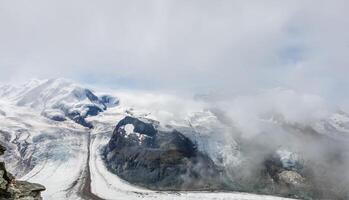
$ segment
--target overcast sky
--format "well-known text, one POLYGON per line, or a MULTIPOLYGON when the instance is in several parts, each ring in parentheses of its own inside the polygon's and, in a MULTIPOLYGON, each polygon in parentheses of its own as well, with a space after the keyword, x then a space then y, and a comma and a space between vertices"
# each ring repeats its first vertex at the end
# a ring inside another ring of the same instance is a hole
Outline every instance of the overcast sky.
POLYGON ((318 94, 338 104, 345 104, 349 99, 349 1, 345 0, 320 1, 316 0, 263 1, 203 0, 176 0, 140 1, 126 0, 122 1, 110 0, 99 1, 73 0, 48 1, 44 0, 21 1, 13 0, 0 0, 0 82, 6 82, 34 78, 65 77, 92 84, 104 85, 113 88, 129 88, 184 91, 188 92, 219 91, 240 92, 279 87, 290 88, 301 92, 318 94))

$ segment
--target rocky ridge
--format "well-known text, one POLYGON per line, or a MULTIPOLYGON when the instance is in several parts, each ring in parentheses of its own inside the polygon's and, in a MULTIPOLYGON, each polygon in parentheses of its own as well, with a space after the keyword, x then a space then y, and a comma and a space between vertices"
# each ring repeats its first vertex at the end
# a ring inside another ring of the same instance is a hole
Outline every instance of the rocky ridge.
POLYGON ((109 169, 124 179, 133 183, 153 189, 164 190, 192 190, 219 189, 226 188, 225 184, 220 181, 220 170, 208 156, 198 151, 195 144, 181 133, 175 130, 162 130, 158 128, 155 122, 148 121, 127 116, 117 124, 110 141, 105 150, 104 154, 106 163, 109 169))
MULTIPOLYGON (((0 199, 9 200, 42 200, 41 193, 41 192, 45 190, 45 187, 39 184, 27 182, 28 181, 19 181, 17 180, 6 170, 4 162, 0 162, 0 199)), ((0 155, 3 155, 6 148, 0 145, 0 155)))

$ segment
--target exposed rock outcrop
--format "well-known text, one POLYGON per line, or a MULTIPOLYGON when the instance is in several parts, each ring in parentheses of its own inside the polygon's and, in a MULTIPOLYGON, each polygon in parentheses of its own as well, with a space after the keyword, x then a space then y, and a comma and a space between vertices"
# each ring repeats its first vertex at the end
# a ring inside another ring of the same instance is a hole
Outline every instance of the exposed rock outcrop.
POLYGON ((284 183, 290 185, 292 185, 296 187, 301 187, 305 184, 306 180, 303 176, 298 173, 294 171, 289 171, 285 170, 287 171, 282 171, 282 172, 278 174, 278 179, 284 183))
MULTIPOLYGON (((40 194, 41 192, 45 190, 45 187, 39 184, 26 182, 27 181, 18 181, 6 170, 4 162, 0 162, 0 199, 7 200, 41 200, 42 198, 40 194)), ((0 155, 3 155, 6 149, 6 148, 0 145, 0 155)))
POLYGON ((155 122, 146 121, 131 117, 126 117, 118 123, 114 131, 111 139, 104 152, 106 164, 110 170, 117 174, 124 179, 130 182, 153 189, 168 190, 185 190, 222 189, 227 187, 222 183, 219 170, 209 157, 198 151, 195 144, 181 133, 175 130, 159 130, 155 122))
POLYGON ((280 157, 280 154, 277 153, 265 159, 264 164, 264 168, 263 172, 264 176, 262 176, 264 181, 265 181, 265 185, 263 189, 263 193, 271 194, 275 194, 288 197, 306 199, 312 199, 317 195, 314 192, 314 188, 312 188, 312 184, 305 175, 306 173, 303 168, 302 164, 295 160, 285 160, 285 157, 280 157))

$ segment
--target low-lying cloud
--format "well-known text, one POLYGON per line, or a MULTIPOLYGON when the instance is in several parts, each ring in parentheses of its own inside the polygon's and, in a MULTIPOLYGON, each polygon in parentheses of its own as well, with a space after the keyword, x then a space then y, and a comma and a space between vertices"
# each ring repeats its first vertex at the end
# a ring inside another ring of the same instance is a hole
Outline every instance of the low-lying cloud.
POLYGON ((137 88, 152 90, 173 90, 193 93, 211 91, 234 92, 238 93, 282 86, 307 93, 317 94, 348 109, 347 101, 348 79, 348 52, 349 47, 347 1, 339 0, 329 2, 309 1, 277 1, 257 2, 235 1, 126 1, 58 1, 50 2, 39 0, 28 2, 15 1, 0 2, 0 72, 0 82, 16 82, 23 79, 31 78, 66 77, 90 83, 103 85, 112 88, 137 88))
POLYGON ((199 150, 204 151, 217 163, 221 164, 227 172, 228 178, 241 184, 246 190, 252 189, 254 184, 262 184, 258 182, 262 172, 266 167, 265 162, 279 152, 293 155, 297 164, 293 163, 289 164, 301 168, 296 170, 305 177, 308 184, 315 189, 314 196, 324 198, 338 199, 346 197, 349 193, 347 186, 349 179, 347 169, 349 165, 348 132, 348 124, 349 116, 337 109, 339 108, 318 95, 303 93, 288 89, 279 88, 244 95, 230 96, 223 98, 209 98, 209 96, 198 96, 196 100, 175 95, 142 92, 138 93, 130 92, 119 92, 115 93, 121 98, 121 108, 134 108, 133 114, 147 113, 147 117, 160 121, 162 125, 171 125, 188 135, 195 134, 194 140, 198 138, 199 150), (186 126, 191 128, 182 128, 186 126))

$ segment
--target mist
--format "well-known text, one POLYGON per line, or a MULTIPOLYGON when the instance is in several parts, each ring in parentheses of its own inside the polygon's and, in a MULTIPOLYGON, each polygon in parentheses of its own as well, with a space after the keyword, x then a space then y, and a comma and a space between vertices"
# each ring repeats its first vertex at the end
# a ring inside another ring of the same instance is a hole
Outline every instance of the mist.
MULTIPOLYGON (((316 190, 307 188, 303 190, 321 199, 331 198, 339 199, 348 194, 349 175, 347 171, 349 164, 349 141, 346 136, 347 132, 328 128, 330 122, 343 113, 337 106, 330 103, 320 96, 313 94, 300 93, 289 89, 278 88, 270 90, 266 90, 255 93, 220 98, 216 96, 212 98, 208 95, 198 97, 194 99, 189 97, 160 93, 138 92, 116 92, 120 97, 122 107, 133 108, 135 112, 146 113, 146 117, 157 120, 163 125, 170 125, 186 134, 190 137, 194 133, 194 140, 201 137, 199 141, 199 150, 206 153, 227 172, 226 177, 235 184, 239 184, 240 190, 256 192, 259 185, 266 184, 261 173, 266 170, 266 163, 278 158, 274 158, 281 155, 281 160, 290 155, 291 159, 284 164, 307 178, 307 183, 315 186, 316 190), (194 130, 181 128, 190 125, 194 130), (137 101, 137 96, 142 98, 137 101)), ((347 126, 345 123, 338 126, 347 126)))
POLYGON ((339 0, 329 2, 307 1, 288 1, 284 2, 272 1, 263 2, 225 1, 214 2, 210 1, 109 1, 98 2, 86 1, 56 1, 50 2, 37 0, 30 2, 0 1, 0 72, 0 82, 15 82, 30 78, 49 78, 64 77, 87 83, 97 84, 110 88, 134 88, 138 89, 172 91, 195 94, 203 92, 220 91, 224 93, 241 93, 279 87, 283 87, 302 92, 320 95, 348 110, 347 99, 348 81, 346 77, 348 70, 348 27, 347 1, 339 0))

